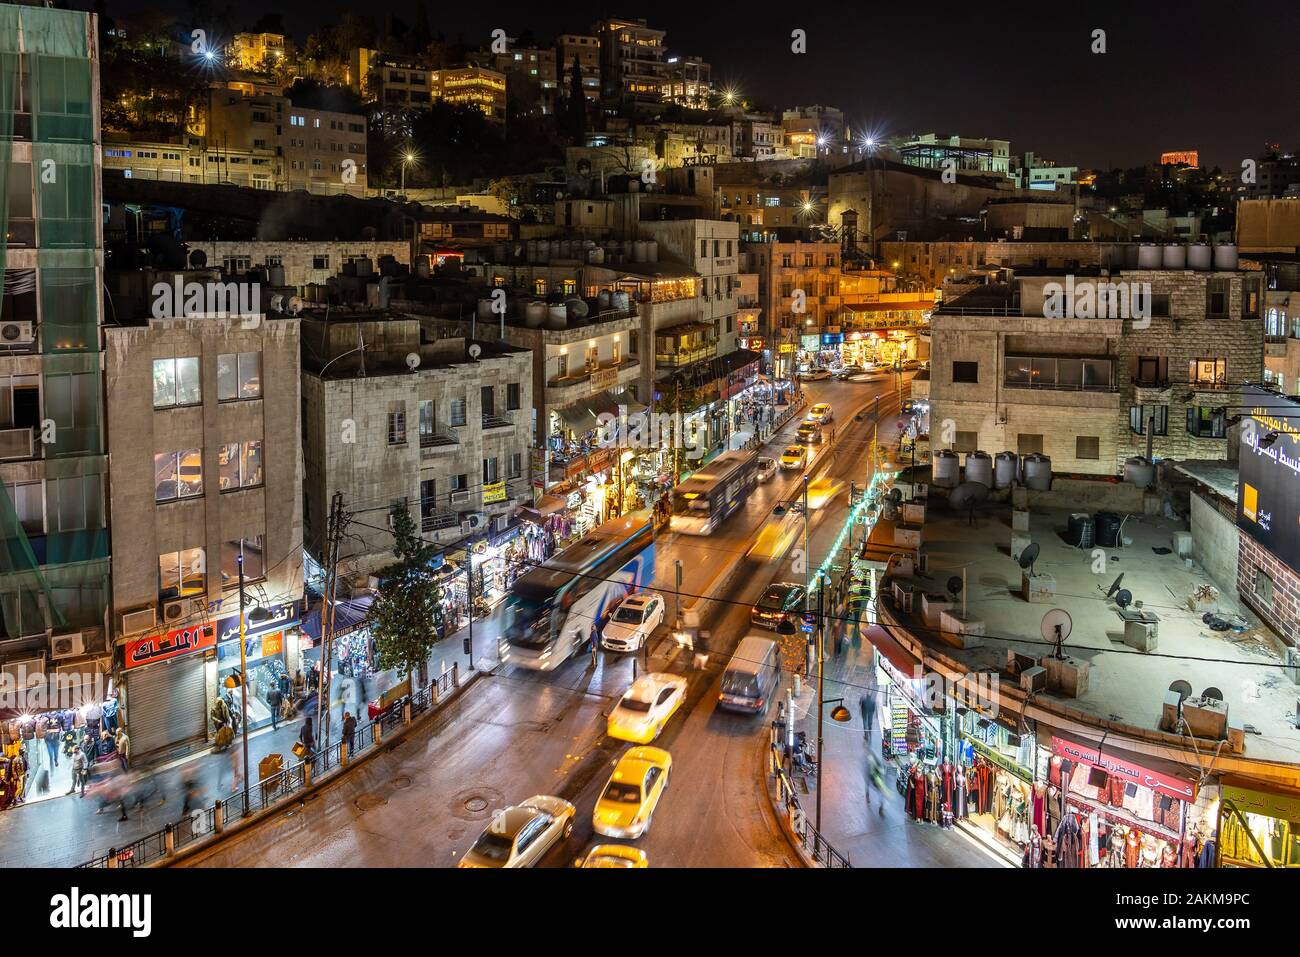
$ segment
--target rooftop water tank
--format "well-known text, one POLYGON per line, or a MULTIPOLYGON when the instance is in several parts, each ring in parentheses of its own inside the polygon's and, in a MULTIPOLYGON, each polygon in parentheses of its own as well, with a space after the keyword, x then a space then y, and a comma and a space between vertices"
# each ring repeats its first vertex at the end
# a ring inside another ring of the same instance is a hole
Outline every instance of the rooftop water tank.
POLYGON ((1116 512, 1097 512, 1094 517, 1095 525, 1096 545, 1105 548, 1116 548, 1121 546, 1121 532, 1123 520, 1116 512))
POLYGON ((545 303, 541 301, 531 301, 526 304, 524 312, 524 317, 525 325, 531 328, 541 328, 545 321, 547 316, 547 307, 545 303))
POLYGON ((1022 464, 1022 481, 1028 489, 1044 491, 1051 489, 1052 471, 1050 457, 1037 453, 1032 453, 1024 457, 1022 464))
POLYGON ((1144 243, 1139 246, 1137 266, 1140 269, 1159 269, 1161 264, 1162 259, 1160 247, 1154 244, 1144 243))
POLYGON ((612 302, 615 309, 622 311, 627 311, 630 307, 630 297, 627 292, 617 291, 612 294, 612 302))
POLYGON ((1210 246, 1202 243, 1189 246, 1187 250, 1187 262, 1190 269, 1197 270, 1210 270, 1212 263, 1212 252, 1210 246))
POLYGON ((960 483, 960 459, 957 453, 946 449, 941 449, 934 454, 932 463, 933 483, 936 487, 945 488, 954 488, 960 483))
POLYGON ((493 300, 490 298, 481 298, 477 300, 476 309, 476 317, 480 320, 486 320, 492 318, 493 312, 493 300))
POLYGON ((633 258, 635 263, 643 263, 648 262, 648 251, 649 245, 648 241, 642 240, 636 240, 634 243, 633 258))
POLYGON ((597 301, 599 306, 602 310, 610 308, 612 299, 611 294, 608 290, 601 290, 598 294, 597 301))
POLYGON ((1176 269, 1180 270, 1186 268, 1187 248, 1181 244, 1168 244, 1163 247, 1162 256, 1162 264, 1165 269, 1176 269))
POLYGON ((1134 268, 1138 265, 1139 252, 1139 248, 1137 244, 1125 244, 1124 251, 1124 265, 1129 268, 1134 268))
POLYGON ((658 242, 655 240, 649 240, 647 243, 647 262, 658 262, 658 242))
POLYGON ((1019 458, 1015 452, 1003 451, 996 454, 994 461, 994 488, 1000 489, 1009 487, 1019 476, 1019 458))
POLYGON ((1072 513, 1068 521, 1067 542, 1074 547, 1084 549, 1090 549, 1094 546, 1095 538, 1095 523, 1093 517, 1085 513, 1072 513))
POLYGON ((993 487, 993 462, 987 452, 977 450, 967 454, 965 466, 965 481, 970 482, 976 482, 989 488, 993 487))
POLYGON ((285 284, 285 268, 281 265, 273 265, 268 268, 268 281, 270 286, 275 287, 283 287, 285 284))
POLYGON ((563 329, 567 327, 568 321, 568 311, 567 306, 563 303, 549 305, 546 326, 549 329, 563 329))
POLYGON ((1235 244, 1220 244, 1213 247, 1213 265, 1215 270, 1234 270, 1238 268, 1238 252, 1235 244))

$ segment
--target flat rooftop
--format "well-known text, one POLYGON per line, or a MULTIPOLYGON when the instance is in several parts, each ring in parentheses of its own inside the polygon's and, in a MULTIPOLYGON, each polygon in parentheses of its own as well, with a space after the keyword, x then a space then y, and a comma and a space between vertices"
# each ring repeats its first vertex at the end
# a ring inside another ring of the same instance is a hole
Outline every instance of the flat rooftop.
MULTIPOLYGON (((1175 679, 1187 680, 1196 696, 1210 686, 1222 690, 1230 722, 1252 726, 1260 733, 1245 732, 1245 758, 1300 764, 1300 731, 1294 726, 1299 688, 1286 675, 1272 635, 1232 592, 1219 588, 1218 614, 1239 616, 1247 621, 1245 631, 1212 631, 1188 602, 1200 586, 1217 585, 1199 564, 1181 559, 1172 549, 1174 532, 1186 529, 1181 519, 1129 514, 1121 533, 1131 544, 1105 550, 1105 570, 1094 571, 1093 551, 1069 546, 1064 537, 1071 511, 1093 510, 1032 506, 1029 535, 1041 548, 1034 570, 1055 577, 1056 591, 1053 604, 1029 603, 1020 594, 1021 568, 1010 556, 1011 505, 991 502, 978 507, 971 525, 965 513, 951 511, 944 496, 931 492, 923 532, 923 547, 929 558, 926 575, 894 577, 917 585, 913 616, 893 606, 892 611, 923 643, 977 671, 987 668, 1005 674, 1008 648, 1038 658, 1053 651, 1039 631, 1044 613, 1055 606, 1069 611, 1074 625, 1064 653, 1090 663, 1089 690, 1079 699, 1039 691, 1036 702, 1052 702, 1148 732, 1158 731, 1165 691, 1175 679), (922 624, 920 592, 943 594, 947 580, 965 571, 968 615, 985 623, 984 646, 968 650, 952 646, 922 624), (1105 592, 1120 573, 1135 602, 1159 617, 1157 649, 1144 653, 1123 644, 1123 624, 1105 592)), ((880 521, 871 534, 873 556, 905 550, 893 546, 893 523, 880 521)))

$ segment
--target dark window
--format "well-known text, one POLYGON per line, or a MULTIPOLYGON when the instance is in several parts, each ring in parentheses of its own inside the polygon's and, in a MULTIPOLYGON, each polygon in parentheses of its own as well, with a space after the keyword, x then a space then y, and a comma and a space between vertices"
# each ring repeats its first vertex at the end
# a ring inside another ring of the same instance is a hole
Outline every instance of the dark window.
POLYGON ((952 364, 952 381, 955 383, 978 383, 978 369, 979 365, 977 361, 954 361, 952 364))
POLYGON ((1099 451, 1099 436, 1085 436, 1081 435, 1076 437, 1076 449, 1075 458, 1083 460, 1097 460, 1100 458, 1099 451))
POLYGON ((1225 408, 1213 408, 1196 406, 1187 408, 1187 432, 1193 436, 1211 438, 1222 438, 1226 436, 1225 423, 1225 408))
POLYGON ((1227 279, 1210 279, 1207 284, 1207 318, 1226 318, 1228 314, 1228 300, 1231 282, 1227 279))
POLYGON ((1041 454, 1044 451, 1043 446, 1043 434, 1032 434, 1020 433, 1018 436, 1018 453, 1022 455, 1037 453, 1041 454))
POLYGON ((516 410, 520 408, 521 404, 521 391, 519 383, 509 383, 507 386, 507 410, 516 410))
POLYGON ((1137 385, 1147 387, 1162 387, 1168 384, 1168 358, 1163 356, 1140 356, 1137 361, 1137 371, 1135 380, 1137 385))
POLYGON ((1168 435, 1168 406, 1130 406, 1130 425, 1132 432, 1144 435, 1147 421, 1154 416, 1154 435, 1168 435))
POLYGON ((970 452, 978 450, 979 433, 974 431, 957 431, 955 435, 955 440, 952 447, 954 451, 963 452, 970 452))
POLYGON ((1271 608, 1273 603, 1273 579, 1263 571, 1257 568, 1254 589, 1255 596, 1267 607, 1271 608))
POLYGON ((494 389, 493 386, 481 386, 481 411, 484 416, 495 415, 494 389))

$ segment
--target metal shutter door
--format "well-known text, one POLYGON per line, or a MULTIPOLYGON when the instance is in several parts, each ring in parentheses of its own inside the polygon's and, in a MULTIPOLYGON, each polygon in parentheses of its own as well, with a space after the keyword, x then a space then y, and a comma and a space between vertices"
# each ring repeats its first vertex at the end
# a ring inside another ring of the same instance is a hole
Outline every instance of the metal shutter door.
POLYGON ((141 755, 185 741, 204 738, 206 727, 206 712, 204 666, 202 656, 154 665, 128 677, 127 722, 133 755, 141 755))

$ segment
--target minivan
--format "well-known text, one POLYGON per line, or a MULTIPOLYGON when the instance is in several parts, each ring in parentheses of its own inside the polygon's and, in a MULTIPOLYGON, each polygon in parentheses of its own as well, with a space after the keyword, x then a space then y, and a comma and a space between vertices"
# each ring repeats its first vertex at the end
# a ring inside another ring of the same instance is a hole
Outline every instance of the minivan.
POLYGON ((753 714, 764 712, 779 683, 779 650, 776 642, 758 635, 749 635, 741 641, 724 671, 718 707, 753 714))

